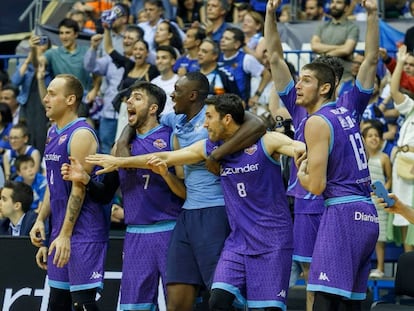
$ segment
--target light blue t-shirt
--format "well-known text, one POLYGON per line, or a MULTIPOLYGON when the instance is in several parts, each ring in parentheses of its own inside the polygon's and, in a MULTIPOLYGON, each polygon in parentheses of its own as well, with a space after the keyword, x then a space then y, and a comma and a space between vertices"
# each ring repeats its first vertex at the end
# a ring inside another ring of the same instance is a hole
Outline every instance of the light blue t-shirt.
MULTIPOLYGON (((205 162, 203 161, 199 163, 184 166, 185 182, 187 190, 186 200, 183 206, 184 209, 198 209, 219 206, 224 206, 224 199, 219 177, 211 173, 206 169, 205 162)), ((203 127, 204 123, 206 107, 202 107, 204 108, 195 116, 191 120, 187 121, 186 116, 182 114, 178 115, 171 113, 162 116, 161 123, 171 127, 179 142, 181 148, 187 147, 198 141, 208 138, 208 131, 203 127)))

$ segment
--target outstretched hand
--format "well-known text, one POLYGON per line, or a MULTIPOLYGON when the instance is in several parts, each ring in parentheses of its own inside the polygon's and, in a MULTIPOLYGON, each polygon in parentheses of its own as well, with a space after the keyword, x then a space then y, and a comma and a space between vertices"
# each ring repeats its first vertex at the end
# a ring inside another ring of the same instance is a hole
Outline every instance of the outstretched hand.
POLYGON ((77 158, 70 156, 69 158, 71 162, 70 164, 66 163, 64 163, 61 167, 61 174, 63 179, 67 181, 77 182, 81 183, 85 185, 89 182, 90 177, 88 173, 87 173, 82 165, 78 160, 77 158))
POLYGON ((95 155, 90 155, 85 158, 85 162, 91 164, 97 165, 102 167, 104 168, 99 170, 95 173, 98 175, 114 171, 118 169, 117 157, 111 156, 113 155, 103 154, 93 154, 95 155))

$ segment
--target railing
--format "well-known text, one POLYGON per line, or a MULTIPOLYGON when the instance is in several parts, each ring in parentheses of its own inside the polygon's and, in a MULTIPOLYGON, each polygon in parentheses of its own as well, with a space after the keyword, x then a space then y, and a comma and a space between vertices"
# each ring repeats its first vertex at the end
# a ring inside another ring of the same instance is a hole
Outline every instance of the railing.
POLYGON ((9 69, 10 63, 11 61, 15 63, 16 66, 19 65, 20 61, 20 59, 24 59, 28 56, 24 55, 0 55, 0 62, 4 64, 0 67, 4 69, 4 71, 8 71, 9 69))

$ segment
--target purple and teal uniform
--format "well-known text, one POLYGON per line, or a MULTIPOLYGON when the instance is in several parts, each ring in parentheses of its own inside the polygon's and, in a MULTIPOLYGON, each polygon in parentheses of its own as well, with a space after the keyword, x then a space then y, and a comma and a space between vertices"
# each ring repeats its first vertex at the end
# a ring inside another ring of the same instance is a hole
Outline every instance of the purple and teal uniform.
MULTIPOLYGON (((262 138, 257 143, 248 148, 225 157, 221 163, 220 175, 231 231, 225 243, 215 274, 212 288, 218 288, 223 289, 235 295, 236 299, 235 303, 252 308, 276 307, 286 310, 286 298, 289 284, 290 270, 292 263, 293 240, 292 233, 292 221, 285 192, 281 171, 280 162, 272 158, 265 149, 262 138)), ((217 144, 207 139, 206 144, 206 154, 210 154, 217 144)))
MULTIPOLYGON (((124 251, 121 286, 121 295, 120 306, 122 310, 155 310, 157 305, 158 287, 159 279, 162 279, 165 293, 167 257, 167 252, 170 238, 183 202, 180 198, 173 194, 166 182, 161 176, 148 169, 119 169, 120 185, 123 197, 123 204, 125 215, 125 222, 127 226, 124 244, 124 251)), ((171 128, 160 125, 143 134, 138 134, 132 143, 131 156, 172 150, 172 132, 171 128)))
POLYGON ((329 161, 328 159, 326 187, 323 193, 326 209, 322 217, 315 245, 307 290, 324 292, 341 296, 353 300, 362 300, 366 298, 367 282, 370 269, 371 255, 374 250, 377 240, 379 231, 378 218, 375 206, 371 203, 370 192, 370 185, 371 181, 362 137, 359 131, 359 124, 350 111, 343 107, 337 107, 335 102, 324 104, 314 115, 322 117, 329 126, 330 130, 329 161))
MULTIPOLYGON (((55 288, 73 291, 101 288, 103 284, 104 268, 104 262, 106 254, 109 231, 109 217, 102 206, 90 200, 88 194, 86 194, 81 210, 73 230, 71 241, 71 254, 68 264, 60 268, 53 264, 54 251, 48 258, 48 271, 49 285, 55 288)), ((54 124, 49 130, 45 148, 44 158, 46 165, 48 187, 50 191, 50 206, 51 210, 50 219, 51 232, 50 241, 54 240, 58 235, 63 224, 71 191, 72 183, 62 179, 60 170, 63 163, 70 163, 69 157, 71 153, 70 144, 72 138, 76 131, 83 129, 90 131, 98 142, 93 130, 84 119, 79 118, 60 129, 54 124)))
MULTIPOLYGON (((295 165, 291 165, 291 169, 288 189, 287 194, 295 198, 294 207, 294 246, 293 259, 300 262, 312 262, 312 255, 321 217, 325 209, 322 196, 317 196, 304 189, 297 178, 297 169, 295 165)), ((292 118, 295 131, 295 140, 304 142, 304 126, 306 121, 307 115, 305 108, 296 105, 296 90, 292 79, 285 89, 278 93, 286 108, 289 112, 292 118)), ((370 99, 372 93, 372 89, 369 90, 363 89, 358 79, 351 90, 339 97, 336 103, 337 107, 345 107, 352 112, 354 118, 356 118, 358 123, 370 99)))

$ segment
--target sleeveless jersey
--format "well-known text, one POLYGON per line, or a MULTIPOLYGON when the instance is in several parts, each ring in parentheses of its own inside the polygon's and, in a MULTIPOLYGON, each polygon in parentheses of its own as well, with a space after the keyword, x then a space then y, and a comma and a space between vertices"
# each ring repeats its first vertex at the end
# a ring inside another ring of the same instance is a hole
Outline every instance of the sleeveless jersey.
MULTIPOLYGON (((76 131, 82 129, 87 129, 96 137, 93 130, 83 118, 79 118, 59 130, 55 124, 50 128, 46 143, 44 157, 46 165, 47 176, 47 180, 50 192, 51 220, 51 240, 53 240, 60 232, 65 216, 70 195, 72 182, 64 181, 61 176, 61 167, 63 163, 70 163, 69 157, 70 153, 70 143, 73 136, 76 131)), ((96 203, 90 200, 89 196, 86 192, 86 194, 80 213, 73 230, 72 242, 94 242, 105 241, 108 239, 109 227, 109 220, 103 207, 96 203)))
MULTIPOLYGON (((352 116, 356 123, 359 123, 362 117, 364 111, 369 102, 373 90, 366 90, 362 88, 359 81, 357 80, 354 87, 348 92, 340 96, 336 102, 336 107, 345 107, 351 112, 352 116)), ((284 91, 278 93, 285 106, 292 117, 293 123, 295 130, 295 139, 304 142, 304 127, 307 116, 306 108, 296 105, 296 90, 292 79, 284 91)), ((297 178, 297 169, 295 165, 291 165, 291 169, 288 189, 287 194, 298 198, 313 199, 318 199, 318 197, 305 190, 301 185, 297 178)))
POLYGON ((327 171, 327 180, 326 188, 323 194, 324 200, 339 197, 352 196, 359 200, 363 197, 369 200, 370 194, 370 186, 371 180, 368 168, 368 160, 365 151, 362 137, 359 130, 359 125, 352 116, 350 111, 343 107, 335 107, 332 102, 323 106, 314 114, 323 118, 329 124, 331 137, 329 149, 329 157, 327 171))
MULTIPOLYGON (((125 212, 125 223, 128 225, 147 225, 162 221, 175 220, 181 209, 183 201, 172 193, 164 179, 158 174, 154 173, 149 169, 119 169, 120 185, 123 197, 123 204, 125 212)), ((172 132, 171 128, 161 125, 142 135, 137 135, 132 144, 131 156, 157 152, 172 151, 172 132)))
MULTIPOLYGON (((251 255, 265 253, 277 249, 292 247, 292 221, 284 188, 281 172, 280 163, 272 158, 265 150, 262 139, 250 147, 223 158, 220 173, 221 180, 231 232, 226 242, 226 246, 238 253, 251 255)), ((206 145, 207 154, 211 153, 218 143, 207 140, 206 145)))

